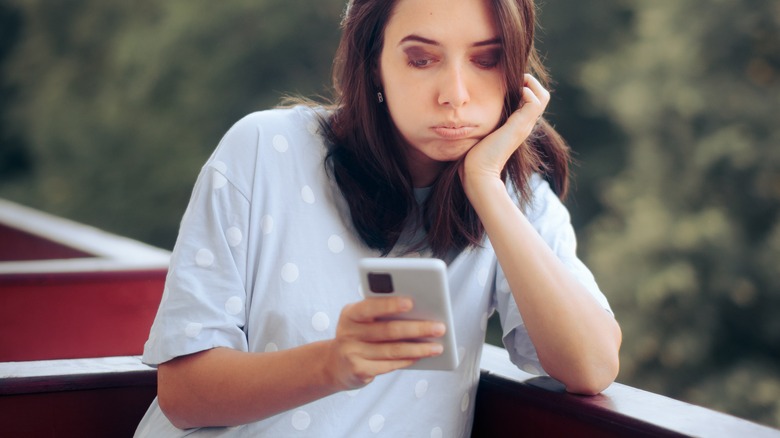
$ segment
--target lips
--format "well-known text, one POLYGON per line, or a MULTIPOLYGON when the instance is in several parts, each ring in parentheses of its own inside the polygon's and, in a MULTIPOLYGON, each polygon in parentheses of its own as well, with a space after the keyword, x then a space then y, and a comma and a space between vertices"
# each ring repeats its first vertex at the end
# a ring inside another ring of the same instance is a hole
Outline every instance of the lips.
POLYGON ((445 139, 460 139, 470 137, 471 135, 477 128, 476 126, 470 124, 456 123, 447 123, 438 125, 431 128, 436 135, 445 139))

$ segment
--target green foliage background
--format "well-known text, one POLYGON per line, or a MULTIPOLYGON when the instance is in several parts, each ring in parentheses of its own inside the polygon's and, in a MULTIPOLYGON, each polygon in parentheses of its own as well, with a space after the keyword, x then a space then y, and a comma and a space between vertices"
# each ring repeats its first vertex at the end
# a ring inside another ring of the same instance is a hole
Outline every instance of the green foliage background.
MULTIPOLYGON (((576 189, 569 203, 581 241, 580 253, 599 279, 624 329, 621 382, 780 427, 780 127, 780 4, 775 0, 754 0, 748 5, 720 0, 658 0, 651 2, 610 1, 601 3, 549 1, 541 6, 540 44, 556 83, 549 116, 577 152, 576 189)), ((229 125, 246 113, 275 105, 283 94, 326 95, 344 0, 137 1, 133 2, 0 0, 0 196, 170 249, 196 173, 229 125)))

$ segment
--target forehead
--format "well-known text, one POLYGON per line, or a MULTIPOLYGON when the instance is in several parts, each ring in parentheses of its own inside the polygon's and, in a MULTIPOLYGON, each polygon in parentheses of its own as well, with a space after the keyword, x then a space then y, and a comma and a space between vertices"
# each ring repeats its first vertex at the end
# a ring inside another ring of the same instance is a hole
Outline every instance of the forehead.
POLYGON ((467 45, 496 38, 500 36, 496 25, 492 8, 489 0, 399 0, 396 4, 385 29, 385 43, 396 44, 402 39, 410 35, 415 35, 436 41, 444 45, 455 44, 462 44, 467 45))

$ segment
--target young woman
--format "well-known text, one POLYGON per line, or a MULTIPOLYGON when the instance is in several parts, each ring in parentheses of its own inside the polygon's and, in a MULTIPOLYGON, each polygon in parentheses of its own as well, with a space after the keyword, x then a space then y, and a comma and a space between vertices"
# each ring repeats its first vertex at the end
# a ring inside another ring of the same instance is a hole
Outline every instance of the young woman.
POLYGON ((253 113, 231 128, 203 169, 182 222, 163 299, 143 355, 146 363, 158 366, 158 397, 139 426, 137 436, 374 436, 469 436, 487 317, 498 309, 506 346, 514 363, 527 371, 550 374, 574 393, 595 394, 607 387, 617 375, 620 331, 588 269, 578 259, 568 213, 558 198, 566 193, 568 149, 542 116, 550 95, 539 80, 544 74, 533 47, 534 7, 532 0, 352 0, 347 7, 334 77, 338 100, 328 108, 304 106, 253 113), (361 300, 357 264, 362 257, 439 257, 447 262, 455 324, 452 328, 433 321, 388 322, 383 318, 408 311, 415 303, 403 298, 361 300), (455 330, 461 364, 455 371, 419 371, 404 369, 419 359, 441 353, 438 344, 414 340, 440 336, 447 330, 455 330))

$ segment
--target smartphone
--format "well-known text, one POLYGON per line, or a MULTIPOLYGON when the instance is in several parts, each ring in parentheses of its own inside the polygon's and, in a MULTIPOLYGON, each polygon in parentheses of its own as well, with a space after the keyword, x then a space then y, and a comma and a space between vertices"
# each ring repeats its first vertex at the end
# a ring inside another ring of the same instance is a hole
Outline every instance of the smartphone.
POLYGON ((408 368, 422 370, 455 370, 459 364, 445 263, 439 259, 423 258, 364 258, 358 263, 361 280, 361 290, 365 298, 396 296, 411 297, 415 305, 410 312, 391 317, 395 319, 437 321, 445 324, 446 332, 442 338, 420 339, 420 341, 437 342, 443 345, 443 352, 439 356, 423 358, 408 368))

